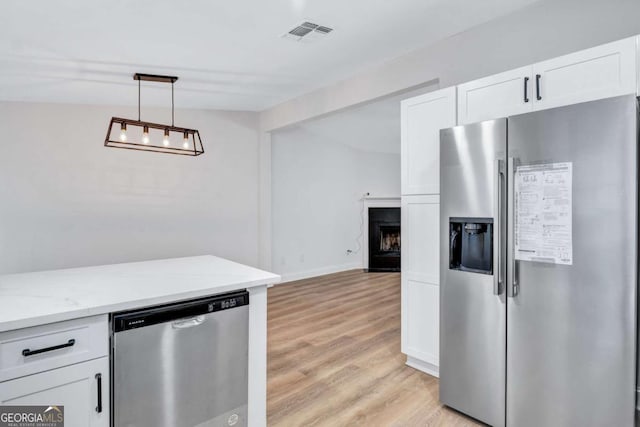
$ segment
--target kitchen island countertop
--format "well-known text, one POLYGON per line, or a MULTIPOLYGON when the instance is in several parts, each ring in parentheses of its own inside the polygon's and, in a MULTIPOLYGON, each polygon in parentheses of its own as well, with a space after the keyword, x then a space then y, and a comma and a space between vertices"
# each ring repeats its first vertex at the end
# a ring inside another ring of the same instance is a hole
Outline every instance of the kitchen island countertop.
POLYGON ((17 274, 0 276, 0 332, 83 317, 109 313, 213 295, 236 290, 269 285, 280 281, 281 276, 217 257, 208 255, 202 256, 159 260, 17 274))

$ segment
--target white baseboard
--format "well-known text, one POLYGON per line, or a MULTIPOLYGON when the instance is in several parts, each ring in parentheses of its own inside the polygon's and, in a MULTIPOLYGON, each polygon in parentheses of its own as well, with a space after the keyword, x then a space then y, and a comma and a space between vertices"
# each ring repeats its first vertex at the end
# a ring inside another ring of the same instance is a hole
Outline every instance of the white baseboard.
POLYGON ((430 375, 439 378, 439 367, 430 363, 419 360, 414 358, 408 355, 407 358, 406 365, 430 375))
POLYGON ((288 273, 281 274, 281 280, 278 284, 325 275, 339 272, 363 268, 361 262, 354 262, 346 264, 330 266, 300 272, 288 273))

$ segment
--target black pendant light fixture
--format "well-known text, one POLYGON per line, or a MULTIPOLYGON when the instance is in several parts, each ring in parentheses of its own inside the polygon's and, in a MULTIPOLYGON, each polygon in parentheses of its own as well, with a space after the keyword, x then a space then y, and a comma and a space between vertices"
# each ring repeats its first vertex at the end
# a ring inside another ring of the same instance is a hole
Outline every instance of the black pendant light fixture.
POLYGON ((138 81, 138 120, 113 117, 110 122, 104 144, 107 147, 192 156, 198 156, 204 153, 202 142, 198 130, 178 127, 174 126, 174 84, 179 77, 135 73, 133 78, 138 81), (140 121, 140 109, 141 81, 147 81, 165 83, 171 83, 171 125, 140 121))

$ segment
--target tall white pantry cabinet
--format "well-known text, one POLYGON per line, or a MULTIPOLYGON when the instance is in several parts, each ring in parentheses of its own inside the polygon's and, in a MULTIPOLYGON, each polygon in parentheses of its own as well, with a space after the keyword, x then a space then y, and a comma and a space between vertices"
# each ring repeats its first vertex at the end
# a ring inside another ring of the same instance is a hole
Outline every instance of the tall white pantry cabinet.
POLYGON ((402 327, 401 350, 408 357, 406 364, 438 377, 439 357, 439 257, 448 255, 439 253, 439 135, 440 129, 535 111, 628 94, 640 94, 640 63, 639 36, 620 40, 536 63, 402 101, 401 106, 401 209, 403 246, 402 251, 402 327))
POLYGON ((402 320, 401 349, 408 356, 406 364, 438 377, 439 355, 439 209, 439 137, 440 129, 456 126, 456 87, 451 87, 401 101, 401 194, 401 225, 403 240, 402 264, 401 268, 402 320))

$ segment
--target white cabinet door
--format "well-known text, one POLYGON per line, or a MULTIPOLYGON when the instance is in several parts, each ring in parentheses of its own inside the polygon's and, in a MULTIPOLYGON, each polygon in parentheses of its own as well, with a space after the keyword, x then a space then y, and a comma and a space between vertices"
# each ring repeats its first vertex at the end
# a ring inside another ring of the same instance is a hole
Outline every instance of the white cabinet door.
POLYGON ((423 370, 436 375, 439 364, 439 202, 439 196, 403 196, 401 206, 403 243, 401 280, 402 284, 402 331, 401 336, 402 352, 411 358, 419 360, 427 368, 423 370))
POLYGON ((401 157, 402 161, 401 186, 402 194, 439 194, 439 137, 440 129, 456 126, 456 87, 451 87, 402 101, 401 106, 401 157))
POLYGON ((540 110, 616 96, 636 93, 636 37, 622 40, 534 64, 533 68, 534 110, 540 110))
POLYGON ((458 86, 458 124, 466 124, 524 113, 532 111, 533 105, 531 94, 533 83, 531 79, 532 69, 530 65, 521 68, 505 72, 463 84, 458 86))
POLYGON ((636 88, 636 92, 637 96, 640 96, 640 36, 636 36, 636 71, 637 77, 636 88))
POLYGON ((109 357, 104 357, 94 360, 80 363, 0 383, 0 405, 31 405, 64 406, 64 427, 108 427, 110 410, 109 399, 109 357), (99 412, 98 385, 101 384, 101 412, 99 412), (97 375, 101 376, 99 381, 97 375))

